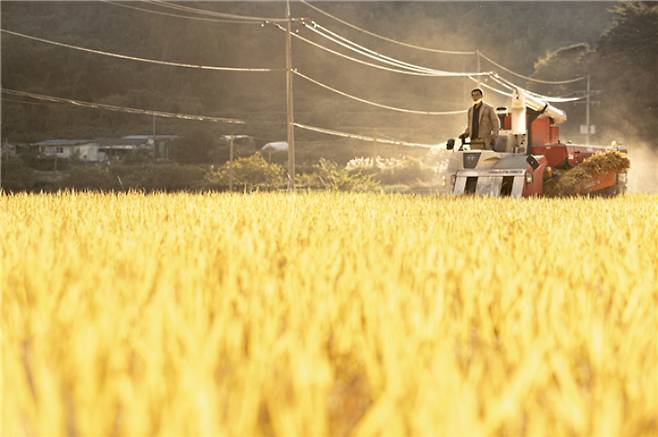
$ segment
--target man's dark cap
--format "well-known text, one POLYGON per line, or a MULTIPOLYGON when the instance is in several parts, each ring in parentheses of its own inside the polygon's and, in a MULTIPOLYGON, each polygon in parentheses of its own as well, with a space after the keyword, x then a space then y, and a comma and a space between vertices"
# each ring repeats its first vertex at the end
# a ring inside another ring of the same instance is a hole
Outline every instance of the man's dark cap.
POLYGON ((477 88, 475 88, 471 90, 471 94, 472 94, 477 91, 478 92, 482 95, 484 94, 482 90, 483 89, 477 88))

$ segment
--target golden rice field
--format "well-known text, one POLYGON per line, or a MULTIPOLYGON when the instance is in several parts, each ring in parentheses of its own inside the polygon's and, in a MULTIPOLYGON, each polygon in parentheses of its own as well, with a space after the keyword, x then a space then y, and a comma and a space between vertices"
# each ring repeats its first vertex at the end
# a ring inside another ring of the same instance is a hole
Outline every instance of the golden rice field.
POLYGON ((366 194, 282 194, 128 195, 73 194, 0 196, 1 254, 2 436, 444 436, 655 436, 658 431, 657 300, 658 196, 629 196, 613 199, 512 200, 366 194))

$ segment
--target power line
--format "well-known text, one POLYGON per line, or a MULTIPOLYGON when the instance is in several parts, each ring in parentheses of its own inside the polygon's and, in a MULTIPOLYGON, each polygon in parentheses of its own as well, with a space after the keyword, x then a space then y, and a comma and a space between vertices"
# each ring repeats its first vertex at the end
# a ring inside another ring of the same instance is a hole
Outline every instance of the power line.
POLYGON ((452 72, 434 69, 413 64, 408 63, 391 57, 386 56, 360 45, 325 28, 314 22, 310 25, 304 22, 305 27, 324 38, 355 52, 367 57, 378 60, 383 63, 409 69, 419 72, 429 73, 434 76, 457 77, 489 75, 488 71, 484 73, 476 72, 452 72))
POLYGON ((59 105, 59 102, 36 102, 34 101, 16 100, 5 97, 1 97, 3 102, 28 105, 42 106, 46 106, 50 107, 53 105, 59 105))
POLYGON ((381 108, 401 112, 413 114, 437 116, 452 115, 462 114, 466 112, 466 110, 449 111, 444 111, 440 112, 436 111, 422 111, 406 109, 381 104, 357 97, 331 87, 305 75, 296 70, 292 70, 294 74, 314 84, 338 94, 351 99, 357 101, 381 108))
MULTIPOLYGON (((372 63, 358 59, 331 49, 308 39, 295 33, 291 33, 291 36, 297 39, 322 50, 350 61, 378 69, 402 74, 427 77, 434 76, 433 74, 404 70, 396 69, 372 63)), ((284 28, 277 24, 274 24, 279 30, 286 31, 284 28)))
POLYGON ((485 82, 480 81, 472 77, 468 78, 475 83, 480 87, 486 88, 497 93, 497 94, 508 97, 512 98, 512 93, 504 91, 501 90, 490 85, 485 82))
POLYGON ((312 126, 307 125, 295 122, 294 126, 307 130, 325 134, 371 142, 390 144, 414 147, 431 148, 436 147, 433 145, 386 139, 349 133, 312 126))
MULTIPOLYGON (((271 69, 249 69, 226 67, 218 67, 179 63, 141 58, 94 50, 68 44, 61 43, 11 31, 4 29, 0 29, 1 31, 12 35, 67 48, 113 57, 130 60, 164 65, 181 67, 213 70, 234 71, 274 71, 271 69)), ((462 113, 465 111, 420 111, 401 108, 381 104, 357 97, 331 87, 298 72, 294 72, 300 77, 326 89, 354 100, 382 108, 400 112, 425 115, 452 115, 462 113)), ((562 102, 579 100, 583 98, 552 98, 545 96, 541 96, 533 93, 531 94, 549 101, 558 101, 562 102)), ((503 95, 510 97, 512 93, 507 93, 492 87, 490 85, 481 83, 481 85, 503 95)), ((492 78, 509 89, 515 89, 506 81, 502 81, 491 75, 492 78)), ((410 66, 402 65, 403 68, 408 68, 421 69, 411 64, 406 64, 410 66)), ((379 60, 380 57, 378 53, 374 58, 379 60)), ((479 82, 469 75, 470 79, 476 82, 479 82)), ((388 62, 394 65, 399 65, 395 62, 388 62)), ((432 75, 431 73, 423 73, 432 75)))
POLYGON ((478 55, 504 71, 529 81, 546 84, 564 84, 573 83, 584 80, 584 76, 571 79, 556 81, 551 81, 533 78, 516 72, 498 63, 478 50, 474 51, 454 51, 429 48, 407 43, 380 35, 341 19, 313 5, 304 0, 299 0, 300 2, 322 14, 344 25, 361 32, 388 42, 415 49, 432 52, 453 55, 478 55))
POLYGON ((516 72, 498 63, 481 52, 478 53, 481 57, 497 67, 511 74, 526 80, 529 81, 538 83, 556 85, 574 83, 584 80, 585 76, 575 78, 566 80, 558 80, 552 81, 533 78, 516 72))
POLYGON ((437 49, 424 47, 399 41, 383 36, 354 25, 335 16, 303 0, 298 0, 302 3, 320 13, 334 20, 351 28, 388 42, 415 49, 437 53, 453 55, 475 55, 476 51, 458 51, 437 49))
POLYGON ((150 9, 112 1, 108 0, 100 0, 108 4, 114 6, 160 15, 191 20, 227 24, 239 24, 260 25, 263 23, 252 21, 215 18, 205 17, 196 17, 185 15, 183 15, 150 9))
POLYGON ((385 56, 355 43, 346 38, 334 33, 337 37, 335 38, 322 32, 322 27, 318 25, 311 27, 305 24, 305 26, 322 36, 346 48, 384 63, 431 76, 440 77, 446 76, 459 77, 467 77, 471 80, 500 94, 511 97, 512 93, 507 93, 478 81, 474 79, 474 76, 487 76, 492 78, 511 90, 517 89, 522 89, 529 94, 549 102, 569 102, 582 99, 582 97, 552 97, 534 93, 507 80, 492 72, 477 73, 461 72, 445 72, 411 64, 389 57, 385 56), (500 81, 504 79, 504 83, 500 81))
MULTIPOLYGON (((581 100, 585 98, 585 96, 577 97, 546 96, 524 89, 525 92, 530 95, 543 100, 547 102, 556 103, 563 103, 576 101, 581 100)), ((498 75, 492 75, 491 78, 498 83, 511 90, 521 87, 519 87, 510 81, 498 75)))
POLYGON ((214 17, 229 18, 256 21, 284 22, 289 20, 287 18, 277 17, 268 17, 248 16, 225 13, 190 7, 172 3, 156 0, 146 0, 147 2, 159 5, 167 8, 190 12, 202 15, 214 17))
POLYGON ((584 99, 586 97, 553 97, 537 94, 516 85, 504 79, 498 75, 492 73, 489 77, 499 84, 511 91, 509 92, 504 91, 490 85, 485 82, 479 81, 473 77, 469 77, 470 80, 482 87, 491 90, 498 94, 511 98, 513 96, 512 92, 518 89, 522 90, 530 96, 550 103, 563 103, 579 101, 584 99))
POLYGON ((39 100, 61 103, 67 103, 78 106, 99 109, 136 114, 148 115, 165 118, 174 118, 190 120, 205 121, 232 124, 246 124, 245 120, 230 118, 180 113, 175 113, 134 108, 99 103, 89 102, 78 100, 40 94, 12 89, 2 88, 2 93, 22 97, 27 97, 39 100))
POLYGON ((129 60, 162 65, 188 68, 221 71, 246 72, 263 72, 282 71, 269 68, 252 68, 230 67, 209 66, 194 64, 190 64, 167 61, 163 61, 145 58, 131 56, 91 49, 69 44, 62 43, 4 29, 0 29, 1 33, 6 33, 11 35, 36 41, 57 46, 86 52, 100 55, 129 60))

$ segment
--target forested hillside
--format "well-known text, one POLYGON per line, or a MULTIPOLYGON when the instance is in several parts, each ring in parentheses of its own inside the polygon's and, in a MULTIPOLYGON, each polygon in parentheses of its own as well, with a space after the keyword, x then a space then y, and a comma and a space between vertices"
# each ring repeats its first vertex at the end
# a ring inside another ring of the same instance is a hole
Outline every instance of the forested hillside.
MULTIPOLYGON (((594 89, 601 90, 601 101, 618 100, 628 86, 638 98, 623 100, 624 105, 641 104, 640 111, 655 110, 655 94, 633 88, 642 83, 656 83, 656 38, 651 41, 652 23, 658 13, 652 4, 635 5, 633 17, 610 11, 614 3, 546 2, 482 2, 319 2, 317 6, 363 28, 407 43, 452 50, 479 50, 508 68, 531 76, 537 63, 537 77, 561 79, 591 72, 594 89), (554 52, 560 48, 583 42, 587 56, 596 53, 596 60, 585 60, 580 54, 571 64, 554 52), (633 30, 635 15, 642 15, 639 41, 633 30), (629 73, 619 77, 617 71, 629 73)), ((243 118, 248 123, 243 127, 186 121, 157 120, 158 133, 176 133, 191 127, 214 133, 248 133, 263 141, 285 139, 285 78, 282 71, 262 73, 205 71, 149 64, 101 56, 53 46, 2 33, 2 87, 82 100, 156 110, 243 118)), ((105 2, 1 2, 3 29, 79 46, 138 57, 202 65, 285 68, 284 33, 272 26, 221 23, 181 17, 190 14, 143 2, 131 2, 126 5, 160 12, 154 13, 105 2)), ((461 78, 434 78, 407 76, 378 70, 341 59, 295 39, 293 43, 293 64, 299 71, 342 91, 385 104, 428 111, 459 110, 467 104, 466 95, 473 83, 461 78)), ((395 113, 345 99, 298 78, 295 82, 296 119, 303 123, 392 136, 413 141, 438 142, 462 128, 461 116, 433 117, 395 113)), ((90 137, 152 131, 152 117, 93 110, 60 104, 23 104, 3 96, 2 135, 19 141, 50 137, 90 137)), ((444 55, 391 44, 340 24, 299 2, 292 2, 293 16, 303 16, 376 51, 414 63, 456 71, 472 71, 478 67, 473 55, 444 55)), ((186 6, 237 14, 276 17, 285 15, 285 2, 185 2, 186 6)), ((585 89, 583 81, 563 88, 533 88, 546 93, 568 94, 585 89)), ((581 124, 584 105, 566 105, 572 128, 581 124)), ((298 23, 294 24, 300 35, 340 51, 339 47, 320 40, 298 23)), ((636 133, 648 137, 654 134, 645 119, 636 133)), ((611 122, 598 107, 594 113, 596 124, 611 122)), ((507 78, 527 87, 535 85, 508 74, 507 78)), ((481 69, 503 72, 482 59, 481 69)), ((490 92, 486 97, 496 103, 504 102, 490 92)), ((300 139, 315 138, 311 134, 300 132, 300 139)), ((600 140, 609 133, 600 125, 600 140)))

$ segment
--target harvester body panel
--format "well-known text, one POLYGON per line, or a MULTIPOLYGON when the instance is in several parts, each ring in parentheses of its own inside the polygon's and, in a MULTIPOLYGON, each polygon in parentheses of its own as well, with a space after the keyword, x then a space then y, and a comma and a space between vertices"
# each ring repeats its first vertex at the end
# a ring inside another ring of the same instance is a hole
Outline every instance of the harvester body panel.
POLYGON ((457 156, 461 155, 461 167, 457 169, 454 175, 454 182, 452 193, 457 195, 472 194, 500 197, 527 197, 542 194, 542 175, 547 164, 546 159, 542 156, 534 156, 537 168, 533 168, 528 162, 526 155, 515 153, 502 153, 486 150, 455 152, 457 156))

